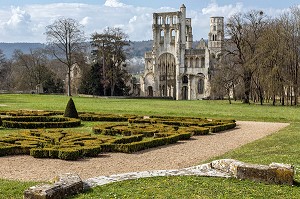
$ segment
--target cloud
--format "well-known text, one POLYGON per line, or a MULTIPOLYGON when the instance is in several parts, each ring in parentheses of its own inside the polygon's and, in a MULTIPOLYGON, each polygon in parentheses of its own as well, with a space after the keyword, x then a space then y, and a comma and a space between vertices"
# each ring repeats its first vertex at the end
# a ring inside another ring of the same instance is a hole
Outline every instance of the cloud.
POLYGON ((119 2, 119 0, 106 0, 105 4, 104 5, 108 7, 116 7, 114 8, 119 7, 123 7, 127 6, 123 3, 119 2))
POLYGON ((237 3, 234 5, 230 4, 228 5, 220 6, 215 2, 211 3, 210 3, 207 7, 202 9, 202 13, 203 15, 214 16, 220 16, 229 17, 239 12, 242 12, 243 10, 243 4, 241 3, 237 3))
POLYGON ((31 19, 30 13, 29 15, 25 10, 21 10, 20 7, 12 7, 11 10, 12 15, 11 16, 9 20, 6 22, 7 26, 12 27, 18 28, 18 26, 27 26, 29 23, 30 25, 31 19))
POLYGON ((88 25, 89 21, 90 21, 90 17, 84 17, 83 19, 78 22, 84 26, 88 25))
MULTIPOLYGON (((81 23, 84 27, 84 31, 88 37, 95 32, 101 32, 107 27, 120 27, 125 33, 129 35, 129 39, 133 41, 146 40, 152 39, 152 13, 157 12, 163 12, 178 11, 179 8, 166 7, 154 8, 143 6, 137 6, 125 4, 122 0, 106 0, 104 4, 68 3, 53 3, 47 4, 43 3, 37 4, 28 4, 22 7, 12 7, 9 9, 0 6, 0 42, 45 42, 45 27, 51 24, 59 17, 63 16, 75 19, 81 23)), ((220 6, 216 2, 212 2, 200 11, 195 8, 187 8, 187 17, 192 18, 194 40, 198 40, 202 38, 206 39, 209 31, 209 16, 224 16, 226 18, 237 12, 243 12, 248 9, 241 3, 224 5, 220 6)))
POLYGON ((26 38, 30 39, 31 33, 31 29, 33 28, 33 24, 31 19, 31 15, 26 11, 23 9, 19 7, 11 7, 10 10, 3 11, 4 15, 2 17, 1 15, 0 26, 0 36, 2 41, 7 42, 5 41, 10 42, 11 38, 12 39, 18 38, 16 39, 22 38, 22 40, 25 40, 26 38))

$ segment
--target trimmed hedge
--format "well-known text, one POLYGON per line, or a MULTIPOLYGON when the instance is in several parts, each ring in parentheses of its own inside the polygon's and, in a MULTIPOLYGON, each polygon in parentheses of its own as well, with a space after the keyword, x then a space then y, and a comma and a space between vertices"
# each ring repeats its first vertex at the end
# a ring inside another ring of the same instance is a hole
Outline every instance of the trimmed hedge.
POLYGON ((57 112, 51 111, 32 110, 19 110, 15 111, 5 111, 0 113, 4 115, 15 116, 49 116, 58 115, 57 112))
POLYGON ((81 156, 82 155, 80 150, 75 148, 63 148, 58 151, 58 158, 64 160, 76 160, 80 158, 81 156))
POLYGON ((64 113, 64 117, 75 118, 79 118, 74 102, 72 98, 70 98, 68 102, 64 113))
POLYGON ((17 117, 11 117, 3 118, 2 122, 2 126, 6 128, 19 128, 28 129, 47 128, 69 128, 76 127, 81 125, 81 121, 78 119, 73 118, 57 117, 36 116, 19 116, 17 117))
POLYGON ((143 135, 134 135, 132 136, 128 136, 116 139, 116 140, 111 143, 115 144, 123 144, 135 142, 142 141, 143 139, 143 135))
POLYGON ((59 130, 55 131, 35 130, 30 131, 23 131, 16 135, 12 136, 7 136, 0 139, 0 156, 11 155, 25 154, 30 155, 36 158, 58 158, 66 160, 74 160, 83 157, 94 157, 98 155, 101 151, 101 144, 109 141, 111 139, 103 139, 98 137, 92 136, 88 133, 67 133, 59 130))
POLYGON ((90 114, 86 113, 84 114, 80 114, 79 117, 82 121, 98 121, 115 122, 127 122, 129 118, 125 116, 115 115, 109 115, 101 114, 103 115, 97 114, 90 114))
POLYGON ((223 131, 234 128, 236 127, 236 123, 226 123, 228 124, 223 124, 216 126, 210 126, 209 128, 211 133, 215 133, 223 131))
MULTIPOLYGON (((36 158, 57 158, 65 160, 76 160, 83 157, 96 157, 102 152, 116 152, 133 153, 138 151, 160 146, 175 143, 180 140, 187 140, 192 136, 201 135, 205 135, 234 128, 236 125, 234 120, 209 120, 200 118, 176 117, 153 117, 143 117, 131 115, 116 115, 108 114, 80 113, 80 118, 87 121, 105 121, 105 123, 101 123, 93 128, 94 134, 103 134, 100 136, 93 136, 89 133, 71 133, 60 130, 37 130, 23 131, 15 135, 0 138, 0 156, 22 154, 30 155, 36 158)), ((7 127, 22 128, 49 128, 48 124, 55 123, 54 128, 71 127, 75 124, 80 126, 80 120, 72 118, 58 117, 33 116, 31 117, 11 117, 3 118, 3 126, 7 127)))
POLYGON ((167 137, 158 138, 150 140, 144 141, 136 142, 125 144, 119 144, 113 145, 113 147, 114 151, 118 152, 129 153, 137 152, 138 151, 156 147, 165 145, 175 143, 180 140, 180 136, 179 134, 175 134, 167 137))
POLYGON ((206 127, 192 126, 188 127, 182 127, 177 131, 182 132, 191 132, 193 136, 204 135, 208 135, 210 131, 210 129, 206 127))

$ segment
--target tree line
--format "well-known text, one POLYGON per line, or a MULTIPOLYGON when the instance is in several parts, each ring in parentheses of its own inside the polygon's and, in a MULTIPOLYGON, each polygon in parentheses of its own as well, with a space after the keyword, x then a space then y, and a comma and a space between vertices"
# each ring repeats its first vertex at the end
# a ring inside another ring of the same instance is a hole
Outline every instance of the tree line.
POLYGON ((70 97, 73 92, 85 94, 100 95, 127 95, 131 92, 128 83, 130 80, 130 76, 127 71, 125 62, 127 55, 125 47, 129 45, 128 37, 120 28, 107 28, 101 33, 94 33, 87 40, 81 24, 74 19, 61 17, 46 27, 45 36, 46 34, 47 44, 45 48, 30 50, 30 53, 25 53, 20 50, 15 50, 14 54, 11 59, 6 59, 5 54, 0 49, 0 90, 35 92, 42 88, 42 93, 67 93, 70 97), (72 75, 75 71, 74 67, 75 63, 80 69, 81 75, 79 88, 75 91, 72 82, 72 75), (92 47, 93 56, 90 56, 92 47))
POLYGON ((236 100, 241 99, 244 103, 257 102, 261 104, 270 102, 274 105, 278 103, 282 105, 297 105, 298 101, 300 81, 299 76, 300 50, 300 11, 299 7, 293 7, 278 17, 272 18, 268 16, 262 11, 253 10, 246 13, 238 13, 230 17, 225 26, 225 47, 220 58, 212 71, 212 93, 215 98, 222 98, 227 97, 230 103, 231 98, 236 100))

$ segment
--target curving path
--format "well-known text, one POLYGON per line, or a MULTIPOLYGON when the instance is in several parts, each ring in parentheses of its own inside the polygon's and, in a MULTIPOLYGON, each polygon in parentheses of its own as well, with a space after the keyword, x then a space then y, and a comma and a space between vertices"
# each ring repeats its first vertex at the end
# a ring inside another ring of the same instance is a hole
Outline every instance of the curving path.
POLYGON ((290 124, 286 123, 249 122, 244 122, 238 121, 236 129, 216 134, 205 136, 195 136, 191 139, 186 141, 181 141, 176 144, 151 149, 132 154, 116 153, 105 153, 96 158, 88 158, 77 161, 65 161, 57 159, 37 159, 30 156, 18 156, 0 157, 0 178, 5 179, 10 179, 26 181, 47 181, 57 175, 64 173, 77 173, 82 179, 86 179, 99 176, 142 171, 180 169, 196 165, 210 158, 217 156, 248 143, 274 133, 290 124))

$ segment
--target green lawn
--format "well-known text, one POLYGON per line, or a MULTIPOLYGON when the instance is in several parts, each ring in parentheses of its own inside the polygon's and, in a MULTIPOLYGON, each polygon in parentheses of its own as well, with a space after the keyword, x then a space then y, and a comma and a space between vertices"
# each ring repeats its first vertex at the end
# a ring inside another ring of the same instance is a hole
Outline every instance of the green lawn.
MULTIPOLYGON (((282 122, 291 122, 290 126, 273 135, 246 145, 214 159, 225 158, 232 158, 251 163, 268 164, 272 162, 279 162, 293 164, 296 169, 296 180, 300 183, 300 160, 299 156, 300 148, 300 120, 299 107, 286 107, 265 105, 263 106, 251 104, 251 105, 235 102, 231 105, 226 101, 176 101, 164 100, 118 99, 92 98, 73 97, 76 107, 78 111, 86 111, 123 114, 128 113, 143 115, 161 115, 184 116, 192 116, 212 118, 261 121, 282 122)), ((71 198, 300 198, 300 187, 296 186, 292 187, 288 186, 268 185, 232 179, 225 179, 198 177, 158 177, 120 182, 95 188, 88 192, 71 198)), ((64 110, 69 98, 65 96, 29 95, 0 95, 0 110, 36 109, 43 110, 64 110)), ((0 180, 0 198, 22 198, 22 191, 36 182, 23 183, 5 180, 0 180), (12 182, 16 188, 13 190, 10 189, 12 182)), ((6 134, 12 131, 10 130, 0 129, 0 135, 6 134)), ((92 125, 88 123, 85 125, 92 125)))

